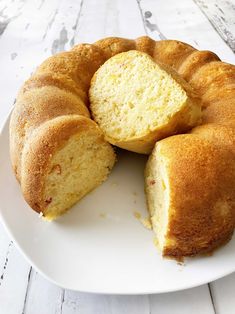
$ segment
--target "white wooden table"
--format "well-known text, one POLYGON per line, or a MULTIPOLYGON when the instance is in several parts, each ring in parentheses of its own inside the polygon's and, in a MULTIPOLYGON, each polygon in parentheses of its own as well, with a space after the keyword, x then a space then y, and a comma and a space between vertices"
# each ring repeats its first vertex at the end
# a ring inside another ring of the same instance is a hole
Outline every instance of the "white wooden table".
MULTIPOLYGON (((92 42, 104 36, 120 36, 133 38, 146 34, 155 39, 177 39, 188 42, 197 48, 211 50, 218 54, 224 61, 235 63, 235 0, 211 0, 105 0, 0 0, 0 66, 1 70, 0 81, 1 90, 0 117, 0 128, 13 105, 17 89, 39 63, 48 56, 57 52, 68 49, 75 44, 81 42, 92 42)), ((55 286, 43 278, 36 272, 32 268, 19 253, 0 225, 0 314, 46 314, 57 313, 67 314, 78 313, 87 314, 126 313, 143 314, 147 313, 156 314, 178 313, 203 314, 229 314, 235 313, 235 274, 200 287, 180 292, 158 295, 132 296, 106 296, 72 292, 55 286)))

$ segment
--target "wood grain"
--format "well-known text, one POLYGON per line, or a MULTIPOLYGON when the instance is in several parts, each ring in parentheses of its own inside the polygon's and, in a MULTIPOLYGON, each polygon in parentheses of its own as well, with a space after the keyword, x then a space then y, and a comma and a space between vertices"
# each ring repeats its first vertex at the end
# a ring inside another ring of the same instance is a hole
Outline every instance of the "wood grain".
MULTIPOLYGON (((8 314, 23 313, 26 292, 28 288, 29 275, 31 268, 18 251, 9 239, 5 236, 5 242, 8 243, 7 248, 8 249, 4 252, 1 245, 0 250, 0 272, 1 276, 0 283, 0 314, 8 314)), ((2 234, 5 235, 1 225, 0 227, 0 234, 2 239, 2 234)))
POLYGON ((213 314, 214 312, 214 308, 210 298, 208 289, 206 285, 200 287, 183 291, 172 293, 160 295, 156 295, 150 296, 150 303, 151 305, 150 309, 150 313, 157 313, 172 314, 170 313, 179 314, 196 314, 200 313, 213 314))
POLYGON ((58 314, 62 313, 62 307, 64 295, 64 290, 60 288, 46 280, 40 275, 36 271, 32 271, 28 285, 28 289, 26 297, 24 304, 23 313, 26 314, 38 314, 40 308, 40 313, 47 314, 55 313, 58 314))
POLYGON ((218 32, 223 40, 229 45, 233 52, 235 52, 235 4, 229 1, 221 0, 210 1, 200 0, 194 0, 195 2, 208 19, 217 32, 218 32))
POLYGON ((144 27, 136 0, 131 0, 125 1, 125 4, 123 6, 123 1, 117 0, 112 1, 106 0, 99 1, 99 5, 96 0, 90 0, 88 1, 84 1, 78 26, 76 29, 75 42, 78 43, 83 42, 87 42, 91 43, 103 37, 112 36, 117 36, 121 37, 134 38, 145 34, 145 30, 144 27))
POLYGON ((235 292, 235 273, 231 275, 216 281, 210 284, 211 286, 211 290, 216 310, 216 313, 223 314, 232 314, 234 313, 235 305, 234 290, 235 292))
MULTIPOLYGON (((234 63, 234 54, 230 47, 225 43, 207 18, 202 12, 193 0, 181 0, 180 3, 176 1, 166 1, 144 0, 138 0, 144 17, 145 24, 149 22, 149 23, 157 26, 153 27, 146 27, 147 34, 155 39, 159 39, 160 35, 168 39, 177 39, 188 43, 198 49, 205 50, 210 50, 216 53, 224 60, 231 63, 234 63)), ((211 0, 206 3, 213 2, 215 0, 211 0)))
POLYGON ((88 314, 116 314, 125 313, 146 314, 150 314, 150 309, 148 296, 110 296, 89 294, 81 293, 77 293, 69 291, 65 291, 65 297, 62 309, 62 314, 73 314, 77 313, 88 314), (79 308, 80 312, 77 311, 79 308))

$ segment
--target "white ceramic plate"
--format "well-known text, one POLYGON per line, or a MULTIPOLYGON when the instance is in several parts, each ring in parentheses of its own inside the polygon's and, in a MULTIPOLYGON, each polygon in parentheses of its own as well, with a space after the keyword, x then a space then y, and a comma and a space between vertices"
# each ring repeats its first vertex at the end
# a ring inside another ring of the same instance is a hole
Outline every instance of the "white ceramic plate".
POLYGON ((143 186, 143 173, 146 157, 131 153, 123 152, 119 155, 118 162, 109 178, 103 185, 87 196, 68 213, 55 222, 50 223, 40 219, 38 214, 32 211, 22 197, 19 186, 12 172, 9 155, 9 144, 8 121, 4 127, 0 137, 0 215, 3 223, 20 250, 27 259, 40 273, 53 282, 65 288, 88 292, 115 294, 136 294, 159 293, 179 290, 196 286, 209 282, 233 272, 235 268, 235 238, 227 245, 220 249, 212 256, 189 259, 184 265, 178 265, 175 261, 162 259, 153 242, 154 237, 151 231, 144 228, 134 216, 134 212, 140 212, 143 217, 147 216, 143 186))

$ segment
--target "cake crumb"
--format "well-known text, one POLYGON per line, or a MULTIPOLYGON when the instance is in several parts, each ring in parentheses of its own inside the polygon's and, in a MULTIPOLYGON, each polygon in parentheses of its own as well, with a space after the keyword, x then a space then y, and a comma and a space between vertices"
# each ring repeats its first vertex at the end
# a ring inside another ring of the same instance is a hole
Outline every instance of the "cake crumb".
POLYGON ((134 215, 136 219, 137 218, 139 221, 141 218, 141 213, 137 211, 134 211, 134 215))
POLYGON ((152 227, 151 222, 149 217, 143 218, 142 217, 140 212, 136 211, 134 211, 134 217, 138 219, 141 224, 146 228, 150 230, 152 229, 152 227))
POLYGON ((118 183, 117 182, 113 182, 111 185, 114 187, 117 187, 118 185, 118 183))
POLYGON ((149 217, 145 218, 143 218, 139 221, 143 224, 144 227, 150 230, 152 230, 152 226, 151 221, 149 217))
POLYGON ((153 240, 154 245, 158 248, 159 248, 158 244, 159 246, 158 241, 158 240, 155 236, 153 239, 153 240))
POLYGON ((138 196, 138 194, 135 190, 132 194, 135 196, 138 196))
POLYGON ((107 216, 107 214, 103 212, 102 211, 99 215, 100 218, 106 218, 107 216))
POLYGON ((41 218, 43 217, 43 212, 40 212, 38 217, 41 218))

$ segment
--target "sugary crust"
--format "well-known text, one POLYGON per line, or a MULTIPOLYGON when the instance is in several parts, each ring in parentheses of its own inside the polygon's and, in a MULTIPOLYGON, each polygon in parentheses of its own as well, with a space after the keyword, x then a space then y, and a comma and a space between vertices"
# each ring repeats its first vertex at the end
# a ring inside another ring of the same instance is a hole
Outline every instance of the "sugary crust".
POLYGON ((21 166, 21 155, 24 144, 31 135, 32 131, 33 131, 44 122, 52 119, 58 116, 75 114, 84 116, 89 118, 90 116, 89 111, 79 97, 67 91, 65 91, 57 87, 51 85, 38 88, 30 89, 20 94, 15 105, 15 108, 12 114, 10 124, 10 135, 11 139, 10 144, 10 148, 12 164, 18 180, 20 180, 21 166))
POLYGON ((201 138, 212 142, 214 145, 218 146, 223 147, 231 151, 234 155, 235 157, 235 133, 234 122, 232 126, 232 124, 224 124, 226 125, 220 124, 211 123, 207 124, 201 125, 192 129, 191 134, 195 134, 201 138))
POLYGON ((137 38, 135 41, 135 48, 138 52, 139 51, 146 53, 152 57, 154 56, 154 52, 156 44, 156 41, 155 41, 149 37, 145 36, 144 36, 137 38))
POLYGON ((77 115, 68 115, 66 116, 62 116, 49 120, 37 128, 26 143, 22 153, 22 161, 23 165, 21 175, 21 185, 24 196, 31 208, 38 212, 42 212, 46 205, 45 201, 43 197, 45 177, 48 175, 48 166, 55 152, 62 148, 73 135, 88 131, 92 131, 98 135, 100 139, 100 144, 105 143, 102 133, 94 121, 88 118, 77 115), (37 140, 34 139, 36 135, 37 140))
POLYGON ((227 124, 225 125, 230 124, 233 122, 235 127, 235 100, 232 91, 231 93, 231 97, 229 94, 226 98, 226 94, 223 99, 219 99, 215 102, 206 108, 203 112, 202 120, 202 124, 212 123, 227 124))
POLYGON ((108 37, 110 38, 105 38, 98 41, 94 43, 94 45, 100 48, 104 53, 106 57, 106 59, 108 59, 117 54, 123 52, 136 49, 136 45, 134 40, 126 39, 115 37, 108 37))
POLYGON ((218 61, 220 60, 218 56, 212 52, 210 51, 200 51, 196 50, 191 53, 181 64, 178 68, 178 72, 185 80, 189 82, 196 71, 203 66, 203 65, 213 61, 218 61))
POLYGON ((161 141, 156 145, 156 156, 164 156, 166 162, 167 176, 169 181, 170 191, 170 205, 168 227, 166 237, 169 244, 164 247, 163 256, 172 256, 176 257, 191 256, 196 254, 210 252, 221 244, 229 240, 233 232, 234 226, 235 192, 234 188, 235 180, 235 163, 234 154, 222 146, 214 145, 212 142, 202 139, 196 135, 179 135, 168 138, 161 141))
POLYGON ((38 67, 36 72, 37 74, 52 73, 56 73, 57 75, 61 75, 69 77, 77 83, 77 85, 83 89, 86 94, 88 91, 91 79, 94 73, 100 65, 104 63, 106 59, 104 53, 97 47, 93 45, 87 44, 82 44, 74 47, 71 51, 67 52, 62 52, 55 55, 47 59, 38 67))
POLYGON ((175 40, 165 40, 161 41, 157 41, 154 50, 153 58, 157 61, 161 62, 171 67, 175 70, 177 71, 180 66, 185 59, 192 53, 195 51, 195 48, 185 43, 175 40))
POLYGON ((19 95, 23 94, 28 91, 37 88, 39 88, 47 86, 51 86, 58 87, 59 89, 67 91, 72 93, 79 97, 86 105, 88 104, 88 100, 87 93, 82 89, 80 85, 76 83, 73 79, 66 75, 62 75, 58 74, 56 72, 54 73, 49 73, 35 74, 29 79, 25 82, 21 89, 19 93, 19 95))
POLYGON ((80 56, 81 60, 80 62, 83 62, 84 58, 89 64, 89 69, 91 70, 92 76, 94 73, 106 60, 107 59, 103 50, 98 47, 94 45, 88 44, 80 44, 75 46, 74 46, 71 51, 75 52, 76 54, 80 56))
POLYGON ((205 64, 198 69, 191 79, 190 83, 203 100, 204 105, 209 106, 214 102, 223 99, 227 98, 227 93, 230 92, 234 93, 235 81, 235 66, 230 64, 219 61, 212 61, 205 64))

